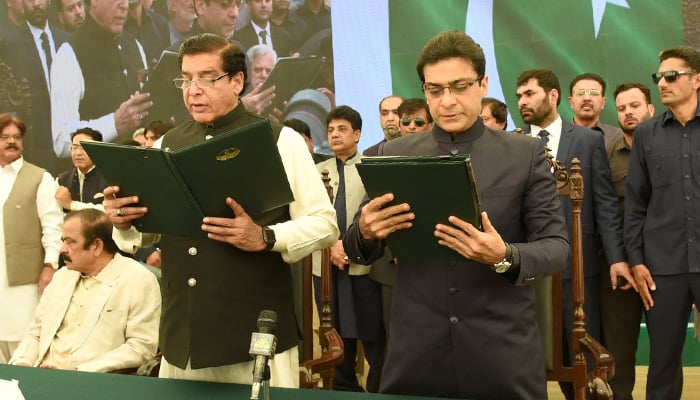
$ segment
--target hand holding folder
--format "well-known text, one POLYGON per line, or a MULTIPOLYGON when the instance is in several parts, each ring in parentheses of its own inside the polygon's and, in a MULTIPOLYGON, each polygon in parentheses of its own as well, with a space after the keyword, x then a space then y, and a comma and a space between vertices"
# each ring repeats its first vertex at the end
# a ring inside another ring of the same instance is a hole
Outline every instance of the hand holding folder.
POLYGON ((120 186, 120 196, 139 196, 138 206, 148 207, 148 213, 133 223, 139 231, 197 237, 206 237, 206 233, 201 230, 202 220, 205 216, 234 218, 234 214, 225 199, 230 197, 238 202, 254 220, 265 212, 281 208, 294 200, 269 122, 265 120, 219 135, 214 138, 173 152, 157 149, 128 146, 99 142, 82 142, 83 147, 110 185, 120 186))
POLYGON ((401 156, 363 157, 357 168, 369 197, 372 199, 390 192, 395 198, 384 207, 407 203, 410 207, 409 212, 416 216, 410 222, 412 227, 397 230, 386 237, 387 245, 399 260, 404 259, 428 261, 450 260, 461 256, 450 249, 440 245, 434 234, 436 224, 450 224, 447 217, 455 216, 481 229, 481 211, 474 176, 469 157, 465 155, 457 156, 431 156, 409 157, 401 156))

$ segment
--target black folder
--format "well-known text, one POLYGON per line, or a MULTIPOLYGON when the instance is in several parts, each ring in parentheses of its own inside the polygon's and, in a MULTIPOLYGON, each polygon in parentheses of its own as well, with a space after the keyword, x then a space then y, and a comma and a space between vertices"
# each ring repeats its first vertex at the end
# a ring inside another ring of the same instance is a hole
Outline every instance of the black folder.
POLYGON ((452 250, 438 244, 438 239, 434 236, 435 224, 440 223, 450 225, 447 217, 454 215, 481 229, 481 210, 472 166, 468 154, 455 156, 393 156, 363 157, 357 168, 369 197, 374 198, 387 193, 393 193, 395 198, 389 205, 408 203, 415 216, 412 227, 394 232, 387 237, 386 242, 393 255, 400 259, 426 261, 437 261, 452 260, 460 256, 452 250))
POLYGON ((194 237, 206 237, 206 233, 201 230, 203 216, 234 217, 234 213, 225 203, 225 198, 230 197, 239 202, 249 215, 255 220, 265 212, 287 205, 294 200, 269 121, 265 120, 220 135, 200 143, 175 151, 121 145, 109 143, 83 141, 81 144, 109 184, 120 186, 119 196, 138 195, 139 205, 149 207, 148 214, 133 223, 142 232, 162 233, 194 237))
POLYGON ((275 108, 282 110, 282 106, 284 102, 290 100, 293 95, 299 91, 305 89, 310 88, 319 74, 326 60, 324 57, 313 57, 295 57, 279 58, 277 63, 264 83, 261 90, 263 90, 275 85, 275 98, 262 114, 265 115, 270 112, 275 108))

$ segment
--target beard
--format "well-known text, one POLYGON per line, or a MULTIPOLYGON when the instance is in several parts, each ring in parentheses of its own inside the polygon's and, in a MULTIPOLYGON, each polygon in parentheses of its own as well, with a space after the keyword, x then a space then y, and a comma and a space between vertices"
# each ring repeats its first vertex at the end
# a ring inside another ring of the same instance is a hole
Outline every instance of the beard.
POLYGON ((536 125, 541 127, 541 123, 551 114, 552 108, 549 103, 544 102, 535 108, 526 108, 520 109, 521 119, 526 123, 532 125, 536 125), (527 115, 523 115, 523 111, 529 112, 527 115))
POLYGON ((400 130, 397 128, 387 128, 383 129, 385 136, 387 140, 391 140, 400 137, 400 130))
POLYGON ((38 28, 42 28, 46 26, 47 16, 45 10, 37 8, 28 9, 30 10, 25 9, 26 19, 34 26, 38 28))

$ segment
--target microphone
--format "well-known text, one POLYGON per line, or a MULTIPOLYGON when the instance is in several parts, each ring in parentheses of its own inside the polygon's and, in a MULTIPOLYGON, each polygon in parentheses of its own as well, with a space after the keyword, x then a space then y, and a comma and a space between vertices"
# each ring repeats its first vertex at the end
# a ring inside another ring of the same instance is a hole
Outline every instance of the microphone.
POLYGON ((267 310, 263 310, 259 315, 257 322, 257 326, 258 332, 252 332, 249 354, 254 358, 253 380, 250 400, 258 400, 261 384, 266 380, 269 385, 270 373, 267 360, 274 357, 276 346, 276 338, 274 334, 277 326, 277 315, 275 311, 267 310))

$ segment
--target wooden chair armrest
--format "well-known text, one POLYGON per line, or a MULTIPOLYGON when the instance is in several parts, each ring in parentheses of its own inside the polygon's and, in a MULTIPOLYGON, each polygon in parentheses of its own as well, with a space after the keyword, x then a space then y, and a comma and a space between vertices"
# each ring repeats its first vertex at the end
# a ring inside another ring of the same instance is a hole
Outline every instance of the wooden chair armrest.
POLYGON ((588 374, 588 397, 597 400, 613 400, 613 392, 608 382, 614 376, 615 370, 615 364, 614 359, 604 346, 587 334, 580 340, 584 351, 592 357, 595 366, 588 374))
POLYGON ((300 367, 300 387, 309 388, 313 387, 313 375, 319 373, 324 379, 324 388, 330 388, 332 384, 332 378, 335 367, 343 360, 344 354, 344 347, 342 339, 339 334, 335 329, 331 329, 325 335, 329 343, 327 351, 319 358, 303 362, 300 367))

